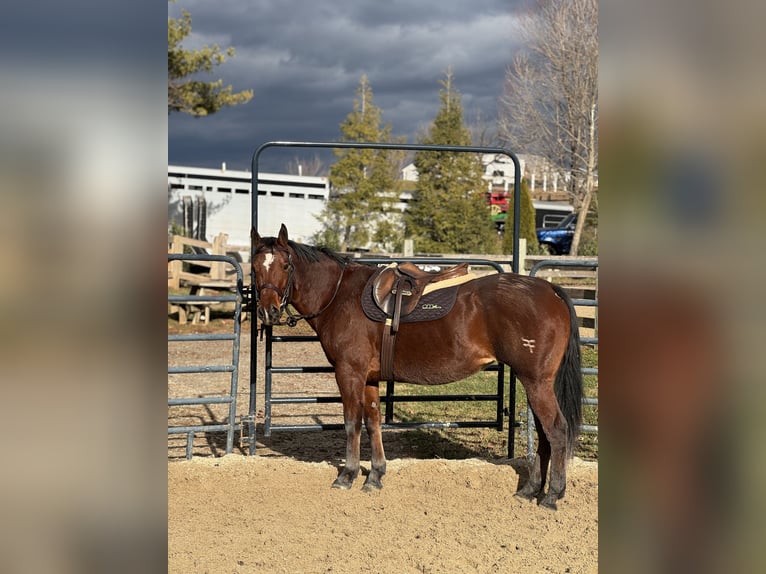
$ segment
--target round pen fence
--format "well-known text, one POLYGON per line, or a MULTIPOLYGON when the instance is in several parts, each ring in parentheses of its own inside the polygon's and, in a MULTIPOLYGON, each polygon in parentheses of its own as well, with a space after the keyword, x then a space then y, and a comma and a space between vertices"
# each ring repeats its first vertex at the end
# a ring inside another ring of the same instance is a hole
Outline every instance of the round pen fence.
MULTIPOLYGON (((575 261, 544 260, 535 264, 529 272, 530 276, 544 275, 544 270, 557 270, 561 269, 581 271, 596 271, 598 267, 598 260, 579 260, 575 261)), ((527 406, 527 430, 526 437, 528 457, 533 458, 535 453, 534 446, 534 431, 535 425, 532 410, 527 406)), ((575 307, 588 307, 596 309, 598 305, 597 290, 594 286, 592 290, 593 297, 572 297, 572 302, 575 307)), ((597 347, 598 341, 595 312, 593 322, 594 337, 580 337, 581 346, 597 347)), ((582 399, 583 407, 598 407, 598 397, 586 397, 582 399)), ((581 367, 582 376, 598 376, 598 367, 581 367)), ((584 424, 580 428, 581 432, 588 433, 598 433, 598 425, 584 424)))
POLYGON ((231 333, 168 334, 168 345, 193 342, 227 342, 231 344, 230 360, 214 364, 168 364, 169 412, 168 435, 186 434, 186 458, 191 459, 195 434, 226 432, 225 453, 232 453, 235 432, 242 427, 237 422, 237 400, 240 346, 240 318, 243 300, 243 274, 240 264, 230 256, 202 254, 168 254, 168 262, 179 267, 184 263, 217 263, 232 266, 236 277, 231 285, 218 284, 216 291, 234 291, 225 295, 199 294, 193 285, 191 294, 168 294, 168 304, 181 315, 190 310, 198 312, 200 308, 209 308, 210 304, 233 303, 233 328, 231 333), (197 379, 208 378, 214 373, 228 374, 228 392, 214 396, 206 393, 193 396, 173 396, 174 378, 191 377, 197 379), (226 412, 220 416, 221 420, 212 424, 171 424, 173 419, 185 420, 189 415, 176 415, 173 411, 183 408, 198 407, 211 409, 222 404, 226 412))

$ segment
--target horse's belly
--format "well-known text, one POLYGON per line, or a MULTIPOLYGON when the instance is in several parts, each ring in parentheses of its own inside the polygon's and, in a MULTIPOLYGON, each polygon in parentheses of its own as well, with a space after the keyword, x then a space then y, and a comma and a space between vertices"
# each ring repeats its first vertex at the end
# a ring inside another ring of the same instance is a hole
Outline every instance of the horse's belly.
POLYGON ((432 385, 444 384, 461 380, 466 378, 474 374, 493 361, 492 359, 474 363, 469 365, 463 362, 451 364, 449 363, 442 363, 437 366, 420 363, 420 365, 403 365, 399 367, 395 364, 394 374, 397 381, 419 384, 432 385))
POLYGON ((420 384, 442 384, 461 380, 477 372, 496 360, 488 348, 474 344, 461 344, 453 338, 434 339, 424 342, 414 337, 405 337, 397 339, 394 355, 394 376, 398 381, 420 384))

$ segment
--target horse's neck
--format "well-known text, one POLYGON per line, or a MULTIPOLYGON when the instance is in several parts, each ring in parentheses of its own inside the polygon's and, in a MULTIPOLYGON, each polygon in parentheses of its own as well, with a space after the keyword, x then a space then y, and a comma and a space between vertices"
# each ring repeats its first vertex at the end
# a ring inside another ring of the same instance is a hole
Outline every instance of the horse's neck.
POLYGON ((344 268, 329 258, 324 257, 316 262, 301 262, 296 265, 295 282, 292 297, 293 306, 302 314, 309 314, 317 312, 330 302, 335 292, 338 280, 344 268))

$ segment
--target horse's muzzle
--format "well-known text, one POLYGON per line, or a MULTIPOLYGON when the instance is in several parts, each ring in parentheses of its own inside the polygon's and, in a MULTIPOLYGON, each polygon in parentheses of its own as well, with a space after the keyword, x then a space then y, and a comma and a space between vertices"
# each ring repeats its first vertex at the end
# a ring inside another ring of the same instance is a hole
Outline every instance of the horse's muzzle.
POLYGON ((260 307, 257 309, 257 313, 258 317, 264 325, 272 325, 278 323, 281 316, 281 310, 277 306, 273 305, 269 305, 267 309, 260 307))

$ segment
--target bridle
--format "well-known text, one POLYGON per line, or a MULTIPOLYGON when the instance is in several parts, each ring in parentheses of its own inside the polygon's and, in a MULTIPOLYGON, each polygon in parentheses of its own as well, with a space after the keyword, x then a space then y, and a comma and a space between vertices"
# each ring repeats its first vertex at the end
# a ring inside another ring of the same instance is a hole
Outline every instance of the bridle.
POLYGON ((255 298, 256 307, 258 306, 261 298, 262 290, 269 289, 275 292, 280 299, 280 304, 279 308, 280 312, 280 320, 272 325, 287 325, 292 328, 297 325, 298 321, 312 319, 322 314, 334 301, 338 293, 342 281, 346 266, 346 262, 338 262, 341 267, 332 297, 319 311, 309 314, 294 313, 291 309, 291 298, 293 287, 294 275, 295 267, 293 263, 292 252, 288 249, 274 246, 270 248, 272 254, 276 251, 280 251, 287 254, 288 267, 288 276, 286 285, 284 291, 272 283, 267 283, 260 286, 256 285, 255 298), (281 319, 283 315, 287 316, 285 320, 281 319))

